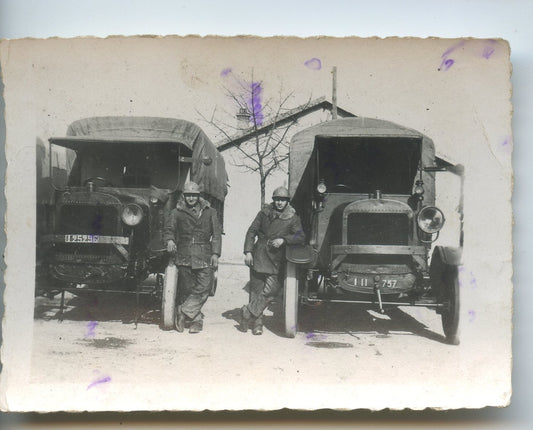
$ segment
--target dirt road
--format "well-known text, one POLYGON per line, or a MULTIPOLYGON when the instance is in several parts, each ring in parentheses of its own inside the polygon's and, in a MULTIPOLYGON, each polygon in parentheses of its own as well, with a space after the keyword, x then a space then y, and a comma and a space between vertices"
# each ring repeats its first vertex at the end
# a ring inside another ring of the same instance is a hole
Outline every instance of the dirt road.
MULTIPOLYGON (((281 305, 276 303, 266 314, 264 334, 260 337, 237 330, 239 309, 248 299, 244 287, 249 274, 244 266, 221 265, 219 272, 219 286, 215 297, 209 299, 204 308, 205 328, 201 334, 178 333, 159 329, 159 303, 148 298, 142 300, 140 306, 141 317, 137 326, 133 321, 137 310, 134 296, 84 298, 67 295, 64 322, 58 322, 59 298, 36 298, 31 383, 36 384, 73 384, 86 393, 99 392, 106 402, 97 408, 115 407, 108 391, 110 386, 130 386, 132 382, 202 387, 202 393, 210 392, 209 386, 227 387, 227 397, 251 398, 247 407, 256 408, 262 403, 257 396, 257 387, 269 387, 270 392, 287 394, 298 387, 322 391, 325 397, 329 388, 345 386, 354 398, 332 400, 341 407, 365 406, 363 399, 371 400, 374 396, 413 392, 430 399, 451 386, 459 389, 469 382, 457 378, 458 366, 474 378, 486 378, 486 370, 465 360, 474 346, 466 339, 459 347, 444 344, 439 316, 433 311, 423 308, 400 308, 383 315, 351 305, 336 304, 316 306, 301 313, 299 330, 295 339, 284 338, 283 334, 281 305)), ((212 400, 207 397, 201 401, 194 399, 196 408, 217 408, 219 400, 212 400)), ((172 408, 172 400, 162 403, 147 404, 145 409, 172 408)), ((178 408, 189 408, 189 403, 179 403, 178 408)), ((296 400, 292 406, 303 404, 296 400)))

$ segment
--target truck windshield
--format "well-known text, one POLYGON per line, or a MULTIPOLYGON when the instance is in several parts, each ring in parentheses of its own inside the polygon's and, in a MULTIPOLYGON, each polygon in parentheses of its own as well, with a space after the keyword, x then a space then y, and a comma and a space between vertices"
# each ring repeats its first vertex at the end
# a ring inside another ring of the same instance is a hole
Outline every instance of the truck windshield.
POLYGON ((182 163, 180 168, 179 156, 190 156, 190 151, 186 148, 180 148, 181 154, 176 145, 165 143, 153 143, 149 144, 137 143, 106 143, 94 142, 90 147, 86 146, 76 151, 76 157, 68 181, 68 186, 82 186, 87 179, 96 177, 104 179, 107 186, 131 188, 144 188, 152 186, 169 189, 175 189, 180 180, 180 176, 186 175, 189 164, 182 163))
POLYGON ((411 194, 419 164, 421 143, 420 139, 412 138, 355 137, 329 138, 317 137, 316 146, 318 158, 318 180, 324 179, 328 192, 341 193, 369 193, 379 189, 384 193, 393 194, 411 194))

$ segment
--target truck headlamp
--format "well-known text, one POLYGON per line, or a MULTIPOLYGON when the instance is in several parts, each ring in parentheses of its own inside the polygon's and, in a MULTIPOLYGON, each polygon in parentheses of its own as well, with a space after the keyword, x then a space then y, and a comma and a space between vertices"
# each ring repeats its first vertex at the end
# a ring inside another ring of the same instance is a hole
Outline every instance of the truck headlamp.
POLYGON ((417 220, 418 225, 421 230, 426 233, 431 234, 438 233, 442 228, 444 224, 445 220, 444 216, 441 210, 435 207, 426 206, 422 209, 418 215, 417 220))
POLYGON ((327 188, 324 182, 325 181, 321 181, 317 186, 317 192, 320 194, 325 194, 327 190, 327 188))
POLYGON ((142 221, 143 217, 143 213, 142 209, 139 205, 135 204, 128 204, 123 208, 121 216, 122 220, 125 224, 129 226, 133 226, 138 225, 142 221))

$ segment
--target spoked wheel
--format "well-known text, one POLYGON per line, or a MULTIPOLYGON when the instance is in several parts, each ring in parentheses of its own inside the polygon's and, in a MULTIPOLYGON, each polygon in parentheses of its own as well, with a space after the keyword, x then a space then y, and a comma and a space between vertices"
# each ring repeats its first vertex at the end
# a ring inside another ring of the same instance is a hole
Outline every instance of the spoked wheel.
POLYGON ((294 338, 297 332, 298 304, 298 282, 296 264, 287 261, 285 282, 284 289, 284 315, 285 333, 287 337, 294 338))
POLYGON ((166 269, 162 289, 162 301, 161 324, 161 328, 165 330, 171 330, 174 326, 175 312, 177 291, 178 271, 177 265, 169 264, 166 269))
POLYGON ((459 336, 460 302, 460 292, 458 276, 458 270, 457 266, 447 266, 444 274, 443 293, 443 299, 444 307, 441 316, 443 329, 446 339, 449 344, 456 345, 460 344, 459 336))

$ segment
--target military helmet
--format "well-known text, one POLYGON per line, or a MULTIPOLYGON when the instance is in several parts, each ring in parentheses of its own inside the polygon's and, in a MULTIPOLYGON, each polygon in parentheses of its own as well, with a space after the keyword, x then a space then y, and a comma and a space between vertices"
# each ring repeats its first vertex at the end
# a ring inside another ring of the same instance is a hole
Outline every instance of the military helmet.
POLYGON ((185 184, 183 190, 183 194, 200 194, 200 190, 198 184, 197 184, 194 182, 189 182, 185 184))
POLYGON ((290 195, 288 189, 282 186, 277 188, 276 188, 273 193, 272 198, 281 198, 290 199, 290 195))

